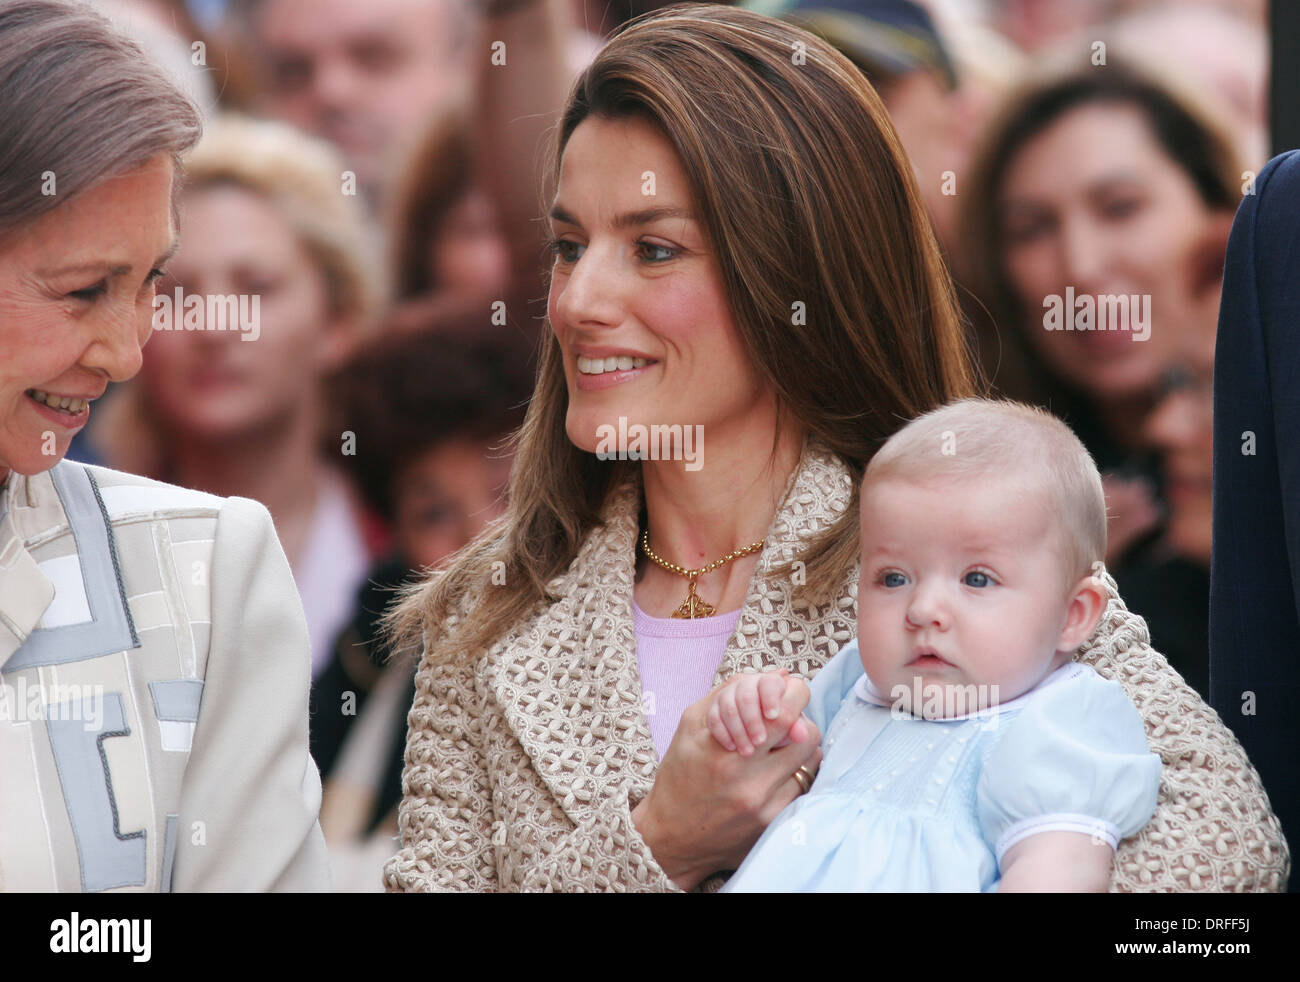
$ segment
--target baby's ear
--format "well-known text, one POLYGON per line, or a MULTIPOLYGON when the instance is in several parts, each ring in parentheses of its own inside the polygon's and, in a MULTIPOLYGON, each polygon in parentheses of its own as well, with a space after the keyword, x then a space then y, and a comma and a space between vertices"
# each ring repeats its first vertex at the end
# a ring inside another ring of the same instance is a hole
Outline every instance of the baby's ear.
POLYGON ((1092 635, 1105 612, 1109 597, 1107 589, 1098 578, 1090 575, 1082 578, 1075 586, 1070 596, 1067 618, 1058 643, 1058 650, 1074 652, 1092 635))

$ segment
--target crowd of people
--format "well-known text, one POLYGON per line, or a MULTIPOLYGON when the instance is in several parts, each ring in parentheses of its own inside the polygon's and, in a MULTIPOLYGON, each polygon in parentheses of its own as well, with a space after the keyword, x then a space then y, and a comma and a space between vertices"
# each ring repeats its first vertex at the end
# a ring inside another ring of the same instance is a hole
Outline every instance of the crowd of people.
MULTIPOLYGON (((507 512, 513 458, 541 369, 553 262, 574 244, 551 238, 554 140, 575 78, 623 24, 663 3, 601 0, 104 0, 97 5, 156 58, 204 112, 202 140, 187 153, 178 200, 179 247, 157 285, 158 296, 256 296, 256 333, 161 327, 144 350, 140 374, 113 387, 71 448, 71 458, 226 497, 252 498, 269 508, 305 610, 311 650, 310 747, 324 786, 320 818, 338 890, 383 890, 382 865, 395 851, 417 662, 393 647, 385 616, 403 585, 460 553, 507 512)), ((738 5, 824 36, 878 92, 909 162, 940 254, 953 274, 967 341, 987 392, 1047 409, 1067 423, 1096 462, 1106 494, 1106 567, 1127 607, 1145 618, 1151 644, 1196 692, 1208 700, 1214 349, 1225 251, 1234 214, 1267 159, 1268 40, 1264 0, 746 0, 738 5)), ((887 245, 867 246, 884 263, 896 261, 887 245)))

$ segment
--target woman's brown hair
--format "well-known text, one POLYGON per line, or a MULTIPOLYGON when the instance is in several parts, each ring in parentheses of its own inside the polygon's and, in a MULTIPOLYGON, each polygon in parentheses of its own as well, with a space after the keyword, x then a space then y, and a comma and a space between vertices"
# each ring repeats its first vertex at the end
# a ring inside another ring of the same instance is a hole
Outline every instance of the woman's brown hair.
MULTIPOLYGON (((718 5, 675 4, 630 22, 603 47, 572 88, 556 136, 552 165, 557 173, 566 143, 584 119, 642 117, 655 123, 673 144, 689 179, 694 203, 719 262, 730 309, 755 367, 776 393, 779 413, 789 413, 847 463, 855 478, 853 506, 796 558, 804 564, 803 598, 815 603, 835 594, 859 553, 856 484, 873 453, 903 422, 976 388, 954 292, 904 152, 876 92, 847 58, 812 34, 754 12, 718 5)), ((397 650, 425 641, 430 659, 470 658, 547 600, 546 583, 566 569, 599 519, 608 495, 639 462, 603 461, 571 444, 564 429, 568 395, 560 345, 551 331, 543 339, 536 388, 517 445, 506 513, 403 600, 388 616, 397 650), (471 593, 474 599, 451 645, 446 641, 446 618, 471 593), (498 563, 504 564, 506 587, 490 585, 498 563)))

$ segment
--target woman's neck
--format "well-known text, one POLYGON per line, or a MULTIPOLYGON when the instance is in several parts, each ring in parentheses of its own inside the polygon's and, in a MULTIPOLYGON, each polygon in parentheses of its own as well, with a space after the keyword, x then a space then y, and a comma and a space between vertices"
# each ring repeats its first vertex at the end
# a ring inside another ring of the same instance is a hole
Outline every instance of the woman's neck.
MULTIPOLYGON (((684 461, 648 461, 641 464, 650 547, 662 559, 689 569, 698 569, 734 551, 764 539, 803 449, 804 433, 797 421, 789 422, 780 436, 775 461, 771 460, 771 429, 738 433, 733 438, 712 428, 706 433, 707 447, 699 470, 687 470, 684 461)), ((688 579, 652 563, 640 549, 640 535, 638 531, 638 572, 634 596, 639 606, 652 616, 669 617, 687 595, 688 579)), ((741 607, 759 559, 761 548, 697 579, 698 594, 715 608, 718 615, 741 607)))
POLYGON ((207 440, 189 435, 174 437, 169 481, 225 497, 236 496, 258 500, 271 512, 280 541, 292 565, 297 563, 304 549, 316 507, 324 469, 319 457, 315 413, 298 412, 272 425, 260 426, 251 434, 207 440))

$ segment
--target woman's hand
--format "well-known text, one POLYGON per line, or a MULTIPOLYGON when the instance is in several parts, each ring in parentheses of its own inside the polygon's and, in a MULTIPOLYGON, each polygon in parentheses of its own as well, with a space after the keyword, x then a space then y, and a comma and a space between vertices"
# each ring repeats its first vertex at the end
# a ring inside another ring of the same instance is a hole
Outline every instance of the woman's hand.
POLYGON ((685 710, 649 794, 632 811, 632 819, 660 866, 681 889, 690 890, 716 871, 735 869, 766 827, 782 809, 803 792, 794 775, 802 765, 814 774, 821 761, 820 734, 810 721, 802 719, 803 732, 790 733, 810 698, 807 686, 786 686, 778 717, 766 721, 767 737, 750 757, 725 749, 708 731, 707 712, 720 688, 685 710))

